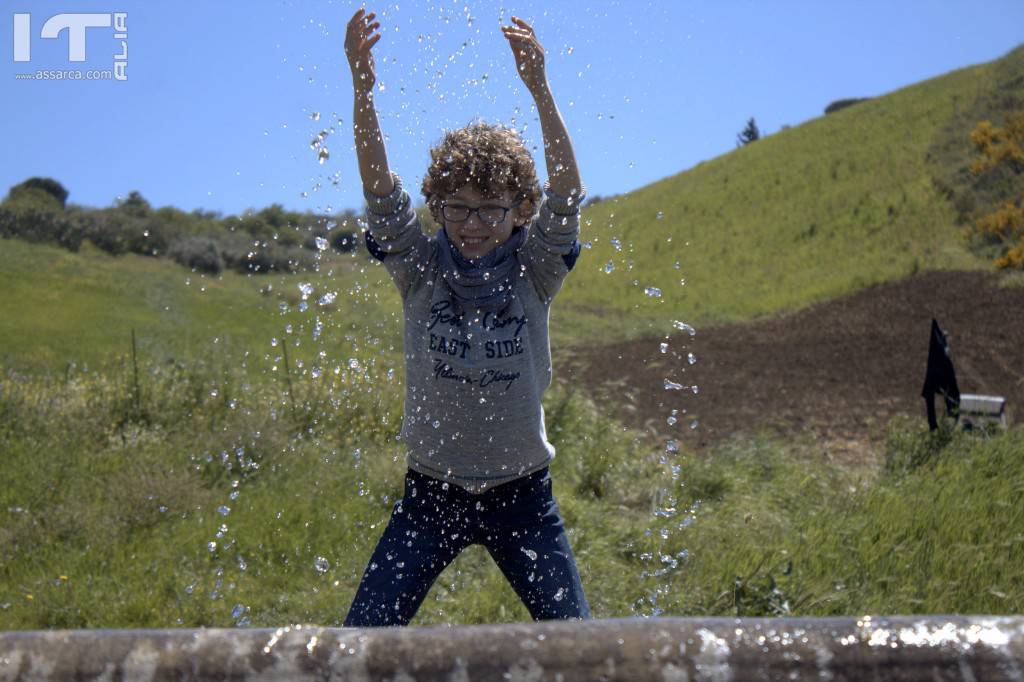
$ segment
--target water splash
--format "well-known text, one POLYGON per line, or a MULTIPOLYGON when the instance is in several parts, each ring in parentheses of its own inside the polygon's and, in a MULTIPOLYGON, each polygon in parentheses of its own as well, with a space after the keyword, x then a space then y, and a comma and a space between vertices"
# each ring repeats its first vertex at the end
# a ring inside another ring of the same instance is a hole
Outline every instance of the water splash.
POLYGON ((672 324, 674 328, 678 330, 687 332, 691 337, 695 336, 696 332, 695 328, 690 325, 686 323, 681 321, 675 320, 672 324))

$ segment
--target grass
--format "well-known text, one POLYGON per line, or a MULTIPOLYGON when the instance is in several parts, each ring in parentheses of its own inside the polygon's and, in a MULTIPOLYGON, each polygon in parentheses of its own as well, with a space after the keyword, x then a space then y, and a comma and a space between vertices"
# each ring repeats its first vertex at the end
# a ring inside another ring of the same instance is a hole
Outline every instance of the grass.
POLYGON ((0 363, 27 371, 65 372, 69 363, 94 368, 123 359, 131 353, 131 331, 135 331, 141 353, 153 359, 187 361, 224 348, 234 360, 270 366, 284 362, 280 344, 289 339, 290 360, 304 366, 342 364, 356 349, 371 345, 393 355, 390 345, 400 337, 397 295, 382 267, 360 256, 336 255, 323 261, 320 273, 250 276, 230 272, 214 277, 193 273, 169 261, 135 255, 113 256, 87 245, 77 255, 55 246, 32 244, 15 239, 0 239, 0 324, 0 363), (328 293, 336 294, 331 303, 317 303, 328 293), (299 286, 305 284, 311 287, 305 301, 299 286))
POLYGON ((932 178, 954 175, 970 158, 969 132, 998 100, 1004 83, 1013 81, 1020 90, 1024 59, 1013 53, 1000 61, 967 68, 878 97, 782 131, 622 197, 600 202, 584 210, 584 236, 591 248, 585 249, 552 314, 557 339, 599 338, 603 342, 668 333, 675 318, 697 326, 754 319, 796 309, 925 270, 988 268, 988 260, 972 252, 962 234, 961 216, 948 195, 932 178), (661 290, 660 298, 644 294, 651 287, 661 290))
MULTIPOLYGON (((225 377, 213 362, 184 368, 144 367, 145 384, 152 387, 136 404, 125 377, 84 372, 67 379, 6 375, 0 384, 0 440, 7 483, 0 491, 0 629, 277 625, 294 621, 340 625, 369 555, 401 491, 404 463, 394 440, 400 393, 364 371, 294 379, 294 409, 281 379, 225 377)), ((552 467, 555 486, 593 610, 597 617, 648 615, 823 615, 861 613, 1015 613, 1024 607, 1019 567, 1024 559, 1024 512, 1015 502, 1024 491, 1024 429, 994 435, 928 434, 901 422, 893 426, 886 467, 848 471, 826 464, 813 446, 788 444, 766 437, 732 442, 705 458, 659 452, 634 434, 608 421, 583 397, 558 389, 547 400, 551 438, 559 452, 552 467)), ((483 550, 474 546, 442 574, 414 623, 521 622, 529 617, 483 550)))
MULTIPOLYGON (((1008 84, 1024 82, 1024 52, 1017 50, 1001 60, 952 72, 790 128, 636 191, 586 207, 583 216, 583 253, 552 309, 552 341, 558 347, 668 334, 675 319, 698 326, 748 320, 793 310, 925 270, 989 268, 988 257, 974 253, 964 236, 960 209, 962 168, 970 159, 968 135, 978 119, 1003 102, 1008 84)), ((328 333, 343 341, 359 332, 368 315, 387 338, 398 338, 398 300, 382 269, 363 254, 327 256, 316 275, 190 275, 168 262, 132 255, 113 258, 93 248, 76 255, 54 248, 4 239, 0 244, 0 286, 10 294, 0 301, 0 345, 5 363, 54 368, 70 359, 92 363, 124 347, 133 327, 155 354, 179 358, 203 353, 214 337, 244 353, 283 336, 284 320, 270 315, 284 301, 294 330, 309 331, 320 312, 328 333), (298 314, 298 284, 310 281, 316 292, 305 315, 298 314), (328 290, 341 293, 326 310, 315 304, 315 299, 328 290), (258 294, 269 283, 276 289, 271 295, 258 294), (360 306, 372 302, 373 314, 360 306)))
MULTIPOLYGON (((399 494, 405 465, 395 435, 401 410, 401 326, 399 300, 382 267, 360 255, 326 256, 318 274, 202 277, 163 260, 0 241, 0 447, 5 483, 0 488, 0 629, 265 625, 298 622, 340 624, 370 552, 399 494)), ((1018 501, 1024 488, 1024 429, 993 435, 927 434, 901 422, 893 426, 885 464, 852 472, 828 465, 813 444, 758 437, 729 443, 705 457, 659 451, 640 435, 609 420, 585 397, 558 386, 547 397, 548 434, 560 453, 553 464, 555 487, 595 615, 822 615, 858 613, 1021 612, 1024 592, 1017 568, 1024 559, 1024 522, 1018 501)), ((586 209, 584 238, 590 242, 552 311, 555 348, 666 333, 675 319, 698 325, 755 318, 804 306, 923 269, 985 267, 961 239, 954 206, 933 184, 936 134, 947 140, 958 110, 991 94, 993 66, 983 64, 914 86, 787 130, 631 194, 586 209)), ((415 623, 519 622, 528 616, 482 549, 473 547, 441 576, 415 623)))

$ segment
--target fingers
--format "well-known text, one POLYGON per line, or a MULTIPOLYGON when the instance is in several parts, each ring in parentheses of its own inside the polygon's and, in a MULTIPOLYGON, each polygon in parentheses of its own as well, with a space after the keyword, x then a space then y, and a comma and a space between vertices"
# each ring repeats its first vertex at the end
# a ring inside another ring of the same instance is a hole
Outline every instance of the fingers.
POLYGON ((348 29, 352 30, 367 22, 371 21, 375 18, 375 14, 373 13, 366 14, 365 9, 361 7, 351 18, 348 23, 348 29))
POLYGON ((534 35, 534 30, 528 23, 521 19, 515 16, 512 16, 511 19, 516 25, 525 30, 530 34, 534 35))
POLYGON ((378 33, 372 37, 369 41, 364 41, 360 46, 360 52, 370 51, 375 44, 380 40, 381 34, 378 33))
POLYGON ((363 9, 359 9, 350 20, 347 26, 347 33, 351 36, 361 41, 367 40, 373 32, 380 28, 380 22, 373 22, 376 17, 375 13, 365 14, 363 9))
MULTIPOLYGON (((361 36, 363 40, 367 40, 373 34, 379 30, 380 24, 375 22, 375 23, 365 26, 361 32, 361 36)), ((378 38, 380 34, 378 32, 377 36, 378 38)))
POLYGON ((514 22, 515 26, 503 26, 502 31, 505 37, 512 43, 526 45, 541 52, 543 50, 532 27, 525 21, 513 15, 510 19, 514 22))
POLYGON ((368 52, 381 38, 379 22, 374 21, 376 15, 373 13, 365 14, 362 8, 352 18, 348 25, 348 34, 346 40, 346 49, 352 49, 348 46, 354 47, 354 52, 360 54, 368 52))

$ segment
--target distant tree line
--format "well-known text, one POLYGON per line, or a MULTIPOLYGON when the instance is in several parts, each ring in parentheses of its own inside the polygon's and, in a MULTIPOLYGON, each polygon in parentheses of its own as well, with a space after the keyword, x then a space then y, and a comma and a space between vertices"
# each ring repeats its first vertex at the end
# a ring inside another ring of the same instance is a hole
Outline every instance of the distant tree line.
POLYGON ((169 258, 196 271, 215 274, 227 269, 245 273, 296 272, 315 268, 317 252, 332 249, 337 252, 351 252, 356 248, 360 235, 356 214, 350 210, 331 216, 285 210, 279 203, 257 211, 249 209, 240 216, 223 217, 217 212, 196 210, 189 213, 170 206, 154 209, 139 192, 133 191, 110 207, 95 209, 66 204, 69 191, 54 179, 33 177, 13 187, 0 205, 0 238, 17 237, 29 241, 59 245, 76 252, 85 239, 110 254, 134 253, 147 256, 169 258))

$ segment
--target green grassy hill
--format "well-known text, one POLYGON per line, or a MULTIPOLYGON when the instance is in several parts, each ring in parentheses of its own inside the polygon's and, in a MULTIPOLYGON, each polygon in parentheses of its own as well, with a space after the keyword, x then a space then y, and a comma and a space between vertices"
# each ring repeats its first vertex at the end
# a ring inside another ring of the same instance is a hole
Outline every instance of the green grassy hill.
POLYGON ((7 239, 0 242, 0 365, 21 370, 65 371, 68 364, 97 368, 131 356, 131 331, 135 330, 138 351, 148 360, 185 362, 214 355, 239 361, 249 352, 248 364, 261 367, 281 364, 281 344, 288 338, 291 361, 301 369, 317 361, 327 369, 361 350, 368 352, 400 342, 397 294, 381 267, 358 255, 335 255, 322 261, 320 273, 248 276, 228 271, 216 276, 193 273, 171 261, 130 254, 113 256, 87 245, 77 254, 57 247, 7 239), (305 302, 300 284, 309 286, 305 302))
MULTIPOLYGON (((746 320, 799 308, 926 269, 986 268, 989 262, 970 251, 962 234, 963 172, 971 154, 968 134, 980 118, 998 118, 998 108, 1024 99, 1024 47, 999 60, 961 70, 860 103, 768 137, 629 194, 592 205, 584 210, 583 239, 588 246, 554 307, 552 329, 556 346, 606 342, 668 333, 674 320, 700 325, 746 320)), ((362 257, 338 256, 324 262, 319 275, 245 276, 227 272, 217 277, 193 275, 173 264, 130 255, 113 258, 93 249, 78 255, 13 240, 0 240, 0 362, 62 369, 69 360, 92 362, 128 351, 131 328, 155 355, 186 357, 213 340, 244 350, 266 352, 271 338, 284 336, 287 323, 308 335, 319 311, 328 335, 336 334, 335 352, 360 341, 353 333, 360 321, 386 327, 397 343, 397 298, 381 269, 362 257), (298 312, 300 282, 315 285, 306 314, 298 312), (325 310, 314 301, 330 290, 340 294, 325 310), (369 316, 358 302, 382 303, 369 316), (282 301, 290 303, 288 315, 274 314, 282 301), (258 293, 269 283, 276 289, 269 296, 258 293)))
MULTIPOLYGON (((328 256, 318 274, 199 276, 169 261, 129 255, 115 257, 86 246, 80 253, 9 239, 0 241, 0 507, 0 629, 60 627, 273 626, 289 622, 339 623, 400 487, 404 468, 395 434, 399 421, 401 345, 398 299, 382 268, 360 254, 328 256), (138 379, 130 359, 132 329, 138 337, 138 379)), ((858 613, 1020 613, 1024 599, 1018 568, 1024 560, 1024 518, 1016 501, 1024 489, 1023 430, 971 435, 896 426, 885 449, 885 466, 845 471, 825 462, 819 443, 758 438, 732 442, 702 457, 650 445, 641 434, 622 428, 580 395, 558 386, 545 400, 557 493, 595 615, 828 615, 858 613)), ((966 69, 846 109, 767 138, 677 176, 585 210, 587 250, 554 308, 555 344, 581 344, 667 332, 676 318, 698 325, 772 315, 927 268, 988 267, 964 245, 948 180, 969 152, 955 146, 1010 76, 1024 83, 1021 50, 998 62, 966 69)), ((416 623, 523 621, 527 614, 481 548, 472 548, 441 576, 416 623)))
POLYGON ((578 339, 584 331, 603 341, 668 332, 673 318, 699 325, 745 320, 794 309, 908 275, 921 269, 988 268, 988 263, 969 252, 951 195, 934 180, 956 176, 972 152, 968 135, 980 118, 992 117, 1013 93, 1024 94, 1024 47, 995 62, 967 68, 863 102, 778 133, 619 198, 599 203, 585 210, 585 240, 591 241, 555 308, 556 319, 578 339), (661 289, 661 298, 645 294, 647 287, 661 289))

